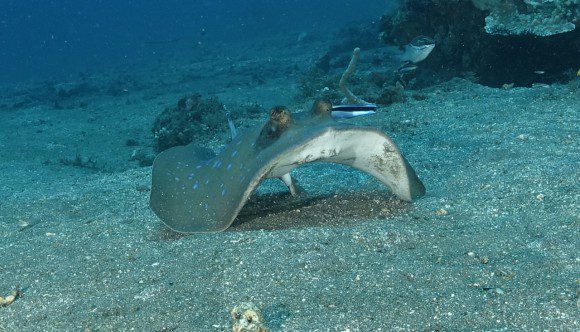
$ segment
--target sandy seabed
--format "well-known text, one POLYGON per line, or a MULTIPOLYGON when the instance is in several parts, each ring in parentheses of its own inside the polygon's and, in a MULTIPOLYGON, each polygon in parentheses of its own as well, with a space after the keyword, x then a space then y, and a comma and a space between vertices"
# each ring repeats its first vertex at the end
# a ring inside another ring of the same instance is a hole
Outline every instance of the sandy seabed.
MULTIPOLYGON (((363 173, 341 166, 312 163, 293 172, 309 195, 298 201, 290 199, 277 181, 265 181, 240 215, 234 227, 223 233, 184 236, 168 231, 148 207, 151 167, 137 167, 130 157, 136 147, 125 146, 126 139, 134 139, 142 145, 151 145, 151 126, 156 116, 186 92, 197 91, 218 96, 227 104, 258 102, 267 107, 282 103, 295 110, 304 106, 296 101, 296 77, 279 75, 258 86, 220 74, 221 58, 191 64, 208 75, 185 83, 154 86, 118 96, 90 96, 86 106, 57 110, 42 104, 0 111, 0 297, 21 290, 15 302, 0 309, 0 331, 86 330, 231 331, 230 310, 243 302, 252 302, 263 312, 265 324, 272 331, 558 330, 579 330, 580 260, 579 256, 580 151, 579 147, 580 91, 577 84, 529 88, 495 89, 456 79, 419 92, 427 98, 380 108, 375 116, 350 120, 354 123, 380 128, 393 138, 425 184, 428 195, 411 204, 398 201, 379 183, 363 173), (98 173, 58 162, 76 155, 91 156, 108 167, 98 173)), ((287 60, 305 63, 309 56, 289 49, 287 60)), ((226 132, 208 144, 217 151, 228 141, 226 132)), ((263 122, 263 118, 238 122, 241 128, 263 122)), ((271 61, 267 56, 251 58, 256 63, 271 61)))

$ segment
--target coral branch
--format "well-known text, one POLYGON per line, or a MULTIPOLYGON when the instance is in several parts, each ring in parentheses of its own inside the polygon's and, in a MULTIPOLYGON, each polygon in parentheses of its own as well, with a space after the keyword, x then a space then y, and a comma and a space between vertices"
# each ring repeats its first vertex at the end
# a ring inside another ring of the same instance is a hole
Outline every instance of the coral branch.
POLYGON ((359 105, 365 105, 369 103, 360 98, 356 96, 349 90, 347 86, 347 82, 352 73, 355 71, 358 60, 360 53, 360 49, 358 47, 354 49, 352 58, 346 70, 343 74, 341 78, 339 83, 339 87, 341 91, 345 96, 346 101, 348 104, 359 105))

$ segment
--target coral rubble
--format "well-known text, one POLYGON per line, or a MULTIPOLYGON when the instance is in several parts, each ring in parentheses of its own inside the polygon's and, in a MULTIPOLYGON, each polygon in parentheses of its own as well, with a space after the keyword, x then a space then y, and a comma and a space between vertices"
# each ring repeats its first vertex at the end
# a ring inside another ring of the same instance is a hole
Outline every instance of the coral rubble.
POLYGON ((575 29, 580 15, 580 1, 576 0, 514 0, 510 1, 504 0, 472 0, 473 4, 479 9, 488 11, 489 15, 485 19, 485 31, 492 34, 511 35, 531 34, 539 36, 548 36, 571 31, 575 29))
POLYGON ((245 302, 233 308, 230 312, 233 321, 232 332, 267 332, 268 330, 264 324, 264 319, 259 309, 253 303, 245 302))
POLYGON ((5 297, 1 297, 0 295, 0 307, 2 307, 10 305, 17 299, 21 296, 21 291, 18 289, 17 289, 13 291, 7 296, 5 297))
MULTIPOLYGON (((580 56, 580 29, 555 34, 530 30, 510 31, 505 30, 499 35, 499 25, 493 29, 483 27, 490 21, 490 17, 500 17, 505 27, 511 15, 526 13, 530 11, 539 15, 548 15, 548 9, 561 2, 560 9, 554 9, 553 17, 567 17, 571 23, 578 19, 578 2, 551 1, 534 7, 527 0, 509 1, 477 1, 477 7, 472 1, 462 0, 441 1, 437 0, 404 0, 397 10, 382 17, 380 25, 380 38, 386 43, 402 47, 418 35, 424 35, 432 37, 438 45, 425 63, 421 63, 421 73, 417 73, 414 88, 420 88, 455 76, 474 77, 482 84, 499 87, 506 83, 513 83, 517 86, 530 86, 534 83, 548 83, 569 81, 572 77, 567 72, 577 69, 580 56), (562 8, 566 8, 566 14, 560 15, 562 8)), ((538 28, 543 25, 533 20, 532 24, 538 28)))
POLYGON ((170 107, 165 110, 157 117, 152 130, 154 134, 155 145, 155 149, 160 152, 174 146, 190 144, 193 140, 206 138, 227 127, 227 121, 223 104, 216 98, 203 99, 200 94, 192 94, 180 99, 175 107, 170 107))

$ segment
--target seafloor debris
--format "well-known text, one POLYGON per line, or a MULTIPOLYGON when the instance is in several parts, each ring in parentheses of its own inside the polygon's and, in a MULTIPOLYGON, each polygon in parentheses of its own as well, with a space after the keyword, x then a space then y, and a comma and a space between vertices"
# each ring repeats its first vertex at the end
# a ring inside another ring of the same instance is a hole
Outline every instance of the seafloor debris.
POLYGON ((232 327, 232 332, 267 332, 268 330, 264 324, 264 320, 262 315, 259 309, 252 303, 248 302, 244 302, 239 305, 234 307, 230 312, 234 323, 232 327))
POLYGON ((59 159, 59 163, 66 166, 71 166, 75 167, 88 169, 96 171, 102 171, 106 169, 97 162, 96 158, 91 156, 87 157, 88 156, 82 156, 78 153, 74 158, 66 157, 59 159))
POLYGON ((378 104, 385 105, 389 105, 394 103, 398 103, 405 102, 406 98, 403 85, 399 81, 393 86, 385 86, 381 92, 376 101, 378 104))
POLYGON ((193 93, 180 99, 175 107, 166 108, 156 119, 152 130, 154 134, 155 144, 155 149, 160 152, 174 146, 185 145, 195 141, 202 142, 215 135, 216 132, 224 130, 227 126, 227 120, 225 114, 223 105, 216 97, 204 99, 200 94, 193 93))
POLYGON ((13 303, 15 300, 19 298, 21 294, 19 289, 17 289, 13 291, 7 296, 5 297, 1 297, 0 295, 0 307, 4 307, 9 305, 13 303))

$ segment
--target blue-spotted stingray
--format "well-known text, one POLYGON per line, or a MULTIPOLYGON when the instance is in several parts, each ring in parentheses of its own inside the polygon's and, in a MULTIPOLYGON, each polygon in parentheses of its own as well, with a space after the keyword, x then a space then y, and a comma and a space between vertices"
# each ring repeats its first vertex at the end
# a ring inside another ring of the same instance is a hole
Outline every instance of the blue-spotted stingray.
POLYGON ((233 138, 231 143, 218 155, 205 160, 201 149, 192 144, 171 148, 158 155, 153 164, 152 185, 150 200, 150 207, 163 222, 174 231, 187 233, 223 231, 230 226, 256 187, 266 178, 281 178, 289 188, 292 195, 296 195, 298 190, 290 175, 292 169, 309 162, 333 162, 351 166, 373 176, 390 188, 393 193, 402 200, 410 201, 425 194, 425 188, 412 168, 391 139, 378 129, 351 125, 336 121, 332 116, 332 105, 324 101, 316 101, 310 111, 292 115, 285 107, 274 107, 267 122, 260 127, 248 129, 233 138))

